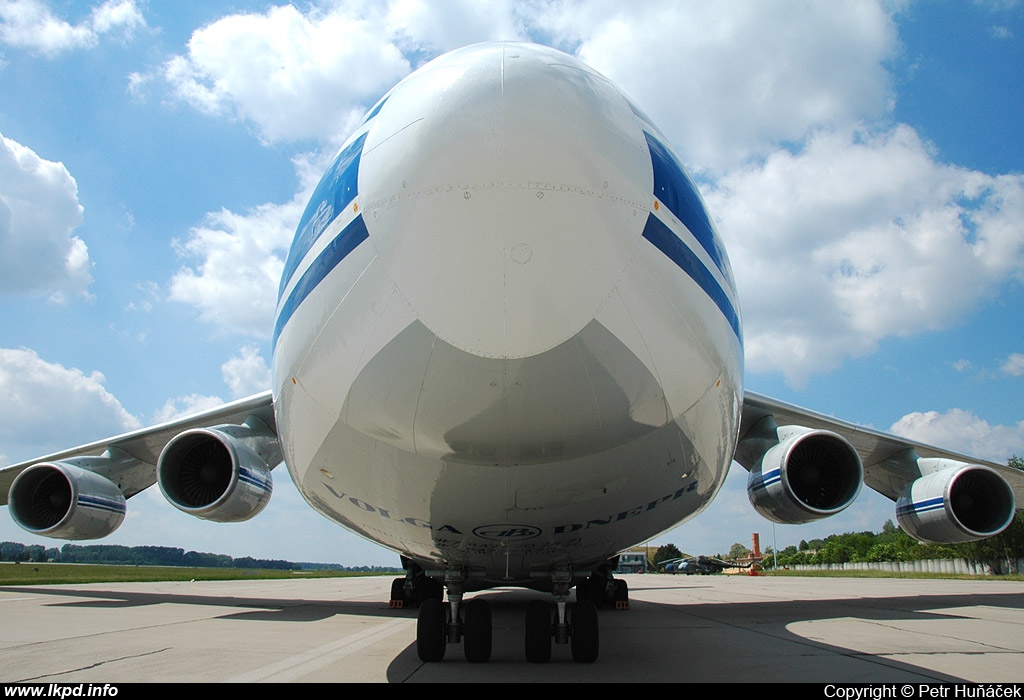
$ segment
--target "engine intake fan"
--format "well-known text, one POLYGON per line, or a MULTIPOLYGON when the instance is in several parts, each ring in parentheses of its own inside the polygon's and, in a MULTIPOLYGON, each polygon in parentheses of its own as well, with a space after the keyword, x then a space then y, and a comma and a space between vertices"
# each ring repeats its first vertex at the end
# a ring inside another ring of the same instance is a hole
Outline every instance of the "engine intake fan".
POLYGON ((244 425, 226 425, 188 430, 169 441, 161 453, 157 467, 157 479, 161 490, 170 503, 180 510, 196 517, 218 522, 236 522, 251 519, 266 506, 272 493, 272 481, 268 459, 280 458, 276 438, 258 419, 250 418, 244 425))
POLYGON ((797 426, 775 427, 772 418, 769 423, 743 446, 745 454, 761 454, 748 473, 748 496, 755 509, 766 518, 778 523, 795 524, 810 522, 836 514, 850 505, 858 495, 863 481, 863 468, 859 455, 846 439, 836 433, 797 426))

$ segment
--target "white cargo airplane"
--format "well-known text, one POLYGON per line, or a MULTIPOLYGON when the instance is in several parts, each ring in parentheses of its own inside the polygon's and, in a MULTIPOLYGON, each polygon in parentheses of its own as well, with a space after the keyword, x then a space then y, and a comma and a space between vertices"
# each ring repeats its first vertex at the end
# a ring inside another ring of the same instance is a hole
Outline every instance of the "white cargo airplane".
POLYGON ((33 534, 65 539, 104 538, 122 522, 127 499, 156 482, 170 502, 188 514, 216 521, 242 521, 262 510, 271 495, 271 469, 283 462, 307 503, 329 519, 400 554, 407 573, 392 586, 392 605, 418 605, 417 648, 423 661, 441 660, 448 644, 463 641, 466 658, 484 662, 491 654, 491 618, 488 603, 462 594, 498 586, 521 586, 554 594, 527 607, 525 652, 530 661, 547 661, 555 643, 570 643, 574 660, 591 663, 598 656, 598 605, 629 606, 626 585, 611 575, 617 553, 701 513, 718 493, 734 458, 749 471, 749 496, 758 512, 779 523, 801 523, 838 513, 855 499, 863 482, 895 501, 898 523, 918 540, 963 542, 996 534, 1010 523, 1024 478, 1007 468, 853 426, 742 390, 743 343, 737 294, 725 250, 696 188, 658 128, 609 81, 573 57, 543 46, 500 42, 471 46, 440 57, 402 80, 373 107, 326 171, 302 217, 284 267, 273 335, 273 383, 271 391, 190 417, 16 465, 0 473, 0 495, 18 524, 33 534))

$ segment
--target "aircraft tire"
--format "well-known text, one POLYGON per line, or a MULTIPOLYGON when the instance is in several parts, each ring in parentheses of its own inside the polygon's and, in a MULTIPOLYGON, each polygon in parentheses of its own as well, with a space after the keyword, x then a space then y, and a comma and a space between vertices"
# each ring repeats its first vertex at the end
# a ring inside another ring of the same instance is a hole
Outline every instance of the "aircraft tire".
POLYGON ((490 607, 487 601, 476 599, 465 604, 464 609, 463 642, 466 661, 476 663, 486 662, 490 659, 492 648, 492 623, 490 607))
POLYGON ((599 650, 599 639, 598 618, 596 605, 591 600, 576 604, 572 609, 571 630, 571 651, 574 661, 581 663, 593 663, 597 658, 599 650))
POLYGON ((528 661, 532 663, 546 663, 551 659, 552 640, 551 617, 551 607, 547 602, 540 600, 532 600, 527 608, 525 631, 525 654, 528 661))
POLYGON ((392 582, 390 600, 393 603, 397 601, 402 601, 403 607, 409 603, 410 601, 406 599, 404 588, 405 584, 405 578, 395 578, 392 582))
POLYGON ((421 661, 428 662, 438 662, 443 659, 446 647, 446 613, 443 600, 435 598, 429 598, 420 603, 417 621, 417 652, 421 661))
POLYGON ((614 600, 618 609, 618 603, 628 603, 629 598, 628 589, 628 585, 626 581, 621 579, 615 579, 615 593, 614 600))

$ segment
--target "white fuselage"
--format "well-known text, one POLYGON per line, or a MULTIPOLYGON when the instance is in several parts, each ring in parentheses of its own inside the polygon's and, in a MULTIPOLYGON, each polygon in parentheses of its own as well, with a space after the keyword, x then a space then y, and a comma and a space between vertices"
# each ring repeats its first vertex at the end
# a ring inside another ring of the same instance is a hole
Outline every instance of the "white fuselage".
POLYGON ((720 490, 735 449, 742 397, 742 344, 737 299, 727 258, 697 192, 655 127, 607 80, 573 58, 550 48, 493 42, 444 55, 403 80, 374 107, 338 155, 311 199, 285 266, 274 337, 274 407, 285 463, 310 505, 334 521, 424 564, 464 569, 480 581, 528 582, 531 572, 593 565, 700 512, 720 490))

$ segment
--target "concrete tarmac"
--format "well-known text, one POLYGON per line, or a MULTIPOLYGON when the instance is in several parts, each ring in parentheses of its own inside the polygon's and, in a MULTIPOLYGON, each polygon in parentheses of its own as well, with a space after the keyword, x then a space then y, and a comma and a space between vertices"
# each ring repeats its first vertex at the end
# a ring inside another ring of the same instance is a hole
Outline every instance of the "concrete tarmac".
POLYGON ((466 662, 460 645, 449 645, 443 663, 420 663, 415 649, 415 610, 388 610, 389 577, 176 583, 143 583, 0 587, 0 682, 700 682, 926 683, 931 682, 1024 682, 1024 582, 990 580, 982 581, 721 576, 629 575, 631 610, 600 612, 600 655, 596 664, 574 664, 568 646, 555 645, 549 664, 529 664, 523 656, 526 602, 544 595, 511 588, 471 594, 491 601, 493 622, 493 655, 487 664, 466 662))

